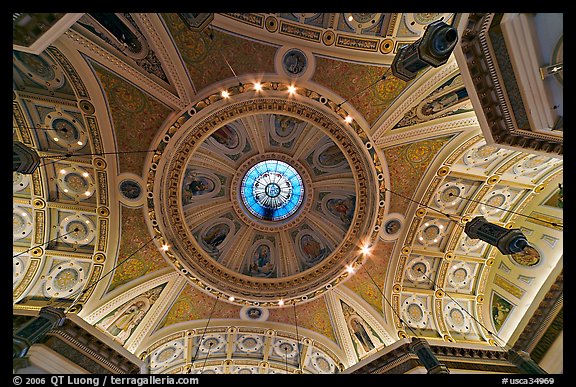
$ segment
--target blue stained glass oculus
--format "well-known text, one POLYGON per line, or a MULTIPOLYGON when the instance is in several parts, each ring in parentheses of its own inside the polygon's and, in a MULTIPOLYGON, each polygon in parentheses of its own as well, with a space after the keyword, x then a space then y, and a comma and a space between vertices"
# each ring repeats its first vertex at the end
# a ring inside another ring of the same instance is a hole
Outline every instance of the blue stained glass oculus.
POLYGON ((253 215, 261 219, 269 221, 278 221, 288 218, 296 212, 302 203, 304 195, 304 188, 302 179, 296 170, 288 164, 279 160, 272 159, 258 162, 248 170, 242 180, 240 187, 240 193, 244 204, 247 210, 253 215))

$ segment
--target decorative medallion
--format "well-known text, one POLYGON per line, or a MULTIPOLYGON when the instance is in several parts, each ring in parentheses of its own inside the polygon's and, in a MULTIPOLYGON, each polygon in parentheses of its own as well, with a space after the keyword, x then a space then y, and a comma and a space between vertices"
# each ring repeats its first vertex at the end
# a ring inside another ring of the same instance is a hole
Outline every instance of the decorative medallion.
POLYGON ((296 49, 291 49, 286 52, 282 58, 282 65, 285 72, 291 77, 298 77, 302 75, 307 69, 308 61, 305 53, 300 50, 296 49))
POLYGON ((119 188, 120 192, 126 199, 131 200, 136 200, 140 198, 142 194, 142 189, 139 183, 132 179, 127 179, 120 182, 119 188))
POLYGON ((541 260, 541 256, 537 249, 529 245, 523 251, 519 253, 511 254, 510 256, 514 262, 522 266, 527 266, 529 267, 537 265, 541 260))
POLYGON ((25 238, 31 234, 33 227, 33 222, 31 214, 28 209, 21 207, 13 207, 13 241, 19 240, 25 238))

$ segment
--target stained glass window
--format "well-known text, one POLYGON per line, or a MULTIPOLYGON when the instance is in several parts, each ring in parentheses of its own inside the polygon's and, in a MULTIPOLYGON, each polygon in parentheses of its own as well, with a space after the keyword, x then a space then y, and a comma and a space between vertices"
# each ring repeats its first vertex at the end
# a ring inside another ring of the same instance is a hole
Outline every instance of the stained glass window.
POLYGON ((269 221, 276 221, 286 219, 292 215, 297 211, 303 200, 304 194, 304 188, 301 177, 293 167, 283 161, 271 159, 260 162, 251 167, 243 177, 240 189, 241 196, 244 204, 251 214, 261 219, 269 221))

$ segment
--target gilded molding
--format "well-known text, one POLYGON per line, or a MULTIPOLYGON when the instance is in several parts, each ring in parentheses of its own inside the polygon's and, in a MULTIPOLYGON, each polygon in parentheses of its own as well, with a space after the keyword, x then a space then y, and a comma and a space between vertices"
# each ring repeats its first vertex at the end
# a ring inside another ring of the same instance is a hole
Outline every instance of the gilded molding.
POLYGON ((67 76, 75 90, 76 94, 81 98, 89 98, 89 96, 85 86, 81 78, 66 57, 60 50, 53 46, 49 46, 47 49, 62 67, 67 76))
POLYGON ((29 286, 36 275, 39 269, 41 263, 41 259, 33 258, 29 259, 28 267, 26 273, 13 291, 13 300, 19 299, 24 293, 29 286))
POLYGON ((96 44, 90 41, 81 35, 71 30, 67 30, 64 34, 74 45, 79 46, 80 50, 84 49, 90 55, 96 55, 98 61, 102 61, 119 73, 124 74, 127 78, 135 80, 143 84, 143 88, 150 90, 155 97, 172 107, 179 108, 183 108, 184 104, 180 99, 132 67, 111 54, 96 44))
POLYGON ((391 113, 383 122, 379 124, 379 128, 374 132, 373 137, 376 143, 379 143, 380 139, 385 136, 386 132, 395 125, 402 116, 421 98, 424 93, 428 93, 432 87, 449 75, 458 70, 458 64, 454 61, 450 61, 439 69, 416 90, 412 92, 398 105, 393 105, 388 109, 391 113))

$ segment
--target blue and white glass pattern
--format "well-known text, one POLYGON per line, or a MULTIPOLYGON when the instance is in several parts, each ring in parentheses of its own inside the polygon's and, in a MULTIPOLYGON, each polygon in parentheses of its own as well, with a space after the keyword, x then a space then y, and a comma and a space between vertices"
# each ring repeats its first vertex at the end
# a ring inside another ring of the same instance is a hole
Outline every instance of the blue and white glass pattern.
POLYGON ((242 180, 240 191, 243 202, 245 206, 251 214, 261 219, 269 221, 278 221, 288 218, 296 212, 302 203, 304 195, 304 188, 301 177, 293 167, 283 161, 271 159, 260 162, 256 164, 248 170, 242 180))

